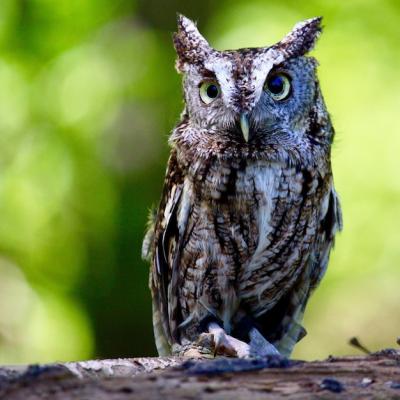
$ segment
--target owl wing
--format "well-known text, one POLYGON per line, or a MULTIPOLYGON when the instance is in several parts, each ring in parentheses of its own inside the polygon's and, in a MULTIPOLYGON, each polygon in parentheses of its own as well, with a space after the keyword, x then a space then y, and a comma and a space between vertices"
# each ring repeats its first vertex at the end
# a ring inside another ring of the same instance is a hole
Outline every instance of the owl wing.
POLYGON ((179 311, 176 297, 172 294, 177 290, 176 283, 177 269, 179 265, 179 256, 186 223, 187 215, 177 217, 180 211, 184 177, 176 159, 176 155, 173 151, 169 160, 164 185, 162 197, 155 222, 149 229, 143 245, 143 256, 151 261, 150 284, 153 306, 153 321, 156 344, 160 355, 170 354, 170 349, 174 334, 174 328, 177 324, 179 311))
POLYGON ((311 265, 310 283, 311 283, 310 287, 311 291, 316 288, 324 275, 328 264, 329 255, 334 243, 335 234, 343 229, 342 213, 339 199, 332 183, 331 188, 325 200, 327 203, 327 207, 323 207, 323 210, 326 209, 326 213, 321 213, 321 217, 319 225, 319 238, 315 246, 313 254, 310 261, 311 265))
POLYGON ((295 344, 306 335, 306 331, 301 324, 305 308, 310 295, 317 286, 325 273, 328 264, 329 254, 334 244, 334 238, 336 233, 342 229, 342 214, 339 199, 332 184, 323 202, 321 216, 319 221, 318 238, 313 251, 311 255, 305 272, 295 287, 290 293, 287 298, 282 300, 281 306, 285 309, 281 324, 277 331, 282 333, 280 338, 274 343, 280 352, 285 356, 289 356, 295 344))

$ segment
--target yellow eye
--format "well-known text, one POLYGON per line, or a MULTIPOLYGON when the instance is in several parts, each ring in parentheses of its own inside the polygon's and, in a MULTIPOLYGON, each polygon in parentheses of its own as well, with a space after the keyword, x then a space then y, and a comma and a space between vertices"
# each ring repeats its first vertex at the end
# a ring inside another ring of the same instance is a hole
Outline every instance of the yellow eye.
POLYGON ((201 83, 200 88, 200 97, 202 101, 206 104, 209 104, 215 100, 220 94, 220 88, 217 82, 216 81, 212 81, 208 80, 210 81, 205 81, 201 83))
POLYGON ((264 86, 264 90, 268 91, 273 99, 277 101, 284 100, 290 95, 291 91, 291 84, 290 80, 288 76, 282 73, 276 73, 278 74, 273 74, 267 78, 266 82, 264 86))

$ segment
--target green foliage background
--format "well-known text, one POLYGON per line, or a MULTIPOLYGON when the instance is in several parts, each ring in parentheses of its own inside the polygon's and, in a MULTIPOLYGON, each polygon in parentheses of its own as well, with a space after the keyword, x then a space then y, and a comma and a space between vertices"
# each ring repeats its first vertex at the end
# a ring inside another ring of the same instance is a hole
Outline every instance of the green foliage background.
POLYGON ((336 183, 343 205, 345 228, 338 240, 326 278, 310 302, 305 321, 309 334, 298 346, 294 356, 309 359, 354 352, 347 344, 348 338, 357 334, 372 349, 394 345, 395 337, 400 334, 399 302, 400 256, 400 160, 399 108, 400 102, 399 3, 393 0, 317 1, 205 0, 201 2, 148 0, 129 1, 83 0, 0 0, 0 363, 10 363, 81 359, 91 357, 117 357, 155 354, 151 326, 150 296, 147 288, 148 268, 140 259, 140 250, 148 209, 159 200, 168 151, 167 137, 182 108, 180 78, 175 72, 171 34, 175 28, 175 13, 179 11, 198 21, 201 30, 216 48, 235 48, 271 44, 281 38, 297 21, 322 14, 326 28, 314 53, 320 62, 319 72, 323 91, 337 131, 337 140, 333 150, 333 163, 336 183))

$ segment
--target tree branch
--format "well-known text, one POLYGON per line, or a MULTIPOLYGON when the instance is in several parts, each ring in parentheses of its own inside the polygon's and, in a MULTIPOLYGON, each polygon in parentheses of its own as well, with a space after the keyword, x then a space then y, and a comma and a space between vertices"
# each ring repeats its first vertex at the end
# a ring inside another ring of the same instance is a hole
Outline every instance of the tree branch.
POLYGON ((0 399, 15 400, 41 400, 46 399, 59 400, 78 399, 113 400, 144 399, 149 400, 154 398, 173 399, 246 399, 250 398, 281 399, 334 399, 339 392, 347 399, 400 399, 400 351, 386 350, 368 356, 350 357, 331 357, 324 361, 306 362, 296 361, 290 362, 275 358, 253 360, 227 359, 221 358, 213 360, 190 360, 179 358, 143 358, 91 361, 72 363, 0 368, 0 399))

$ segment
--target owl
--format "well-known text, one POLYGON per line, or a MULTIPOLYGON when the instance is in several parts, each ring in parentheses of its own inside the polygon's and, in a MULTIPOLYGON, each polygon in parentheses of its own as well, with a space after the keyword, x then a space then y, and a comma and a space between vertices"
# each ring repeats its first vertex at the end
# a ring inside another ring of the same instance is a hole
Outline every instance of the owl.
POLYGON ((174 36, 174 44, 177 54, 176 68, 183 76, 184 109, 179 122, 173 130, 169 141, 171 148, 161 201, 144 240, 143 256, 151 262, 150 278, 156 346, 160 355, 176 354, 191 355, 194 349, 206 349, 210 354, 239 357, 264 356, 278 354, 289 358, 295 344, 305 335, 302 319, 308 299, 324 275, 336 232, 342 228, 341 210, 333 182, 330 157, 334 131, 321 92, 316 73, 317 61, 306 55, 313 47, 321 31, 321 17, 299 22, 280 42, 268 47, 221 51, 212 48, 190 19, 178 15, 178 29, 174 36))

